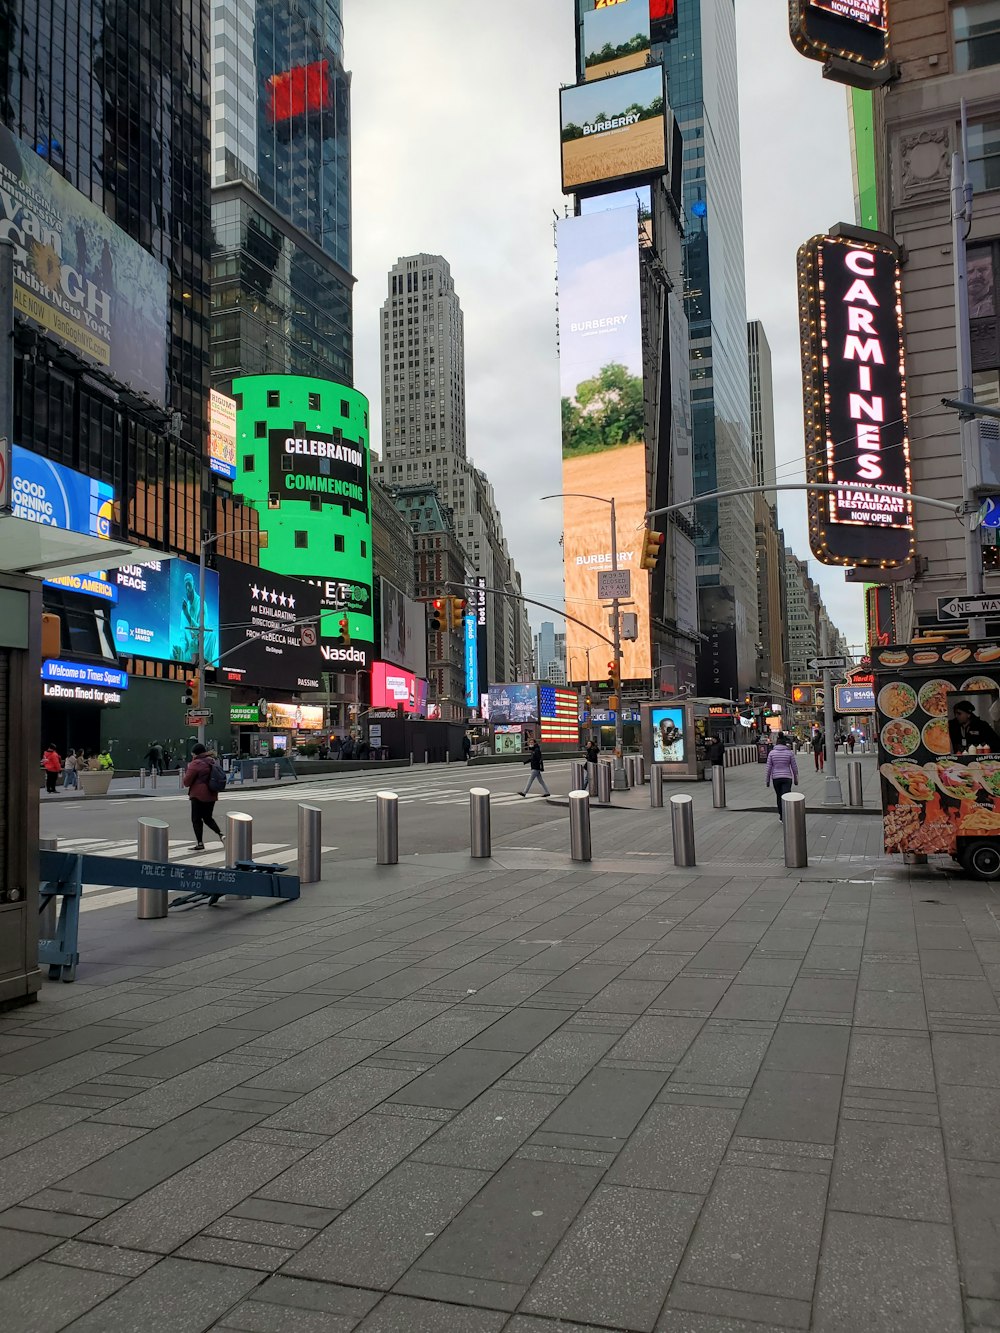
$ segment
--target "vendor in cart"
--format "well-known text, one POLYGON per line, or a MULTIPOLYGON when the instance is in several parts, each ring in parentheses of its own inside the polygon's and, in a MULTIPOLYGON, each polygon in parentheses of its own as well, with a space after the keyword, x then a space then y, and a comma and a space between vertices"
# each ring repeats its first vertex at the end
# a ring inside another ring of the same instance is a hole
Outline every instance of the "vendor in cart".
POLYGON ((1000 738, 990 724, 978 717, 972 702, 963 699, 956 702, 952 708, 953 716, 948 723, 952 752, 958 754, 987 745, 991 753, 1000 752, 1000 738))

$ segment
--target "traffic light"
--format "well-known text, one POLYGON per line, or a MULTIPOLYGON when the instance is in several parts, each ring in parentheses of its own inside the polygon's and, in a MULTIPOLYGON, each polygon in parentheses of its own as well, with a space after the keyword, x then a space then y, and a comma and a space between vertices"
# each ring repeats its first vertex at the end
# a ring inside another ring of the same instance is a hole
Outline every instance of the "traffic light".
POLYGON ((608 663, 608 688, 612 693, 616 694, 620 691, 621 679, 620 661, 613 660, 608 663))
POLYGON ((462 630, 467 606, 467 600, 457 597, 453 597, 448 599, 450 606, 450 612, 449 619, 450 627, 454 630, 462 630))
POLYGON ((428 630, 433 633, 440 633, 444 627, 445 613, 445 599, 440 598, 436 598, 429 604, 428 630))
POLYGON ((645 570, 654 570, 657 566, 665 539, 665 534, 646 529, 644 533, 641 563, 641 568, 645 570))
POLYGON ((185 681, 185 692, 183 696, 183 702, 188 709, 200 706, 200 684, 198 678, 192 678, 185 681))
POLYGON ((351 641, 349 622, 346 616, 338 621, 339 631, 339 641, 341 645, 349 645, 351 641))

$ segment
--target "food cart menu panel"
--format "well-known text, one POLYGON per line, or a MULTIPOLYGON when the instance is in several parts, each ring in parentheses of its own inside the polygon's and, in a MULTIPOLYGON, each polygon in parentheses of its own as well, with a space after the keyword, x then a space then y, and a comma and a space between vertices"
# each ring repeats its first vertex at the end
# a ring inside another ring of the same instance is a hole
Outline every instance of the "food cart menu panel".
POLYGON ((877 648, 873 653, 885 851, 955 854, 957 837, 1000 836, 1000 644, 979 641, 967 643, 916 644, 877 648))

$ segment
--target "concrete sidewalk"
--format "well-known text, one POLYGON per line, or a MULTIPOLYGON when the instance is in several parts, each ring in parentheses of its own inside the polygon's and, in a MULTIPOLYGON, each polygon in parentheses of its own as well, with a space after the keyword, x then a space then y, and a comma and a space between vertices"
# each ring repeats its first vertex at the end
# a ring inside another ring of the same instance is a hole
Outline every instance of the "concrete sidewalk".
POLYGON ((995 892, 934 867, 907 870, 879 853, 880 821, 822 812, 810 816, 810 868, 785 870, 776 817, 734 809, 698 812, 699 867, 678 871, 669 862, 669 818, 648 809, 593 812, 595 862, 570 864, 566 818, 553 810, 484 865, 455 854, 414 858, 392 868, 339 861, 293 905, 228 903, 166 920, 138 922, 124 906, 85 924, 79 982, 46 985, 39 1005, 0 1017, 0 1326, 23 1333, 235 1330, 400 1333, 588 1333, 603 1329, 671 1333, 857 1333, 949 1333, 1000 1326, 996 1250, 1000 1161, 1000 943, 995 892))

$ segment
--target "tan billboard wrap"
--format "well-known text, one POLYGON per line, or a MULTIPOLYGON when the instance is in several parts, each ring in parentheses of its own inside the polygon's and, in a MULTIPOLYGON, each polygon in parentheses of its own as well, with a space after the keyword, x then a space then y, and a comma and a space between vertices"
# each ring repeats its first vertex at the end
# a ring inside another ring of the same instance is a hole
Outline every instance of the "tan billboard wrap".
POLYGON ((644 415, 637 212, 635 206, 566 219, 558 224, 560 304, 560 373, 562 408, 565 591, 567 612, 594 629, 567 621, 567 670, 571 682, 603 681, 613 651, 600 635, 611 637, 608 608, 597 599, 597 573, 611 568, 610 505, 600 499, 580 498, 575 493, 616 500, 619 568, 631 571, 631 601, 622 608, 638 614, 638 639, 622 644, 622 678, 638 679, 650 677, 649 575, 640 568, 644 513, 648 507, 644 415))

